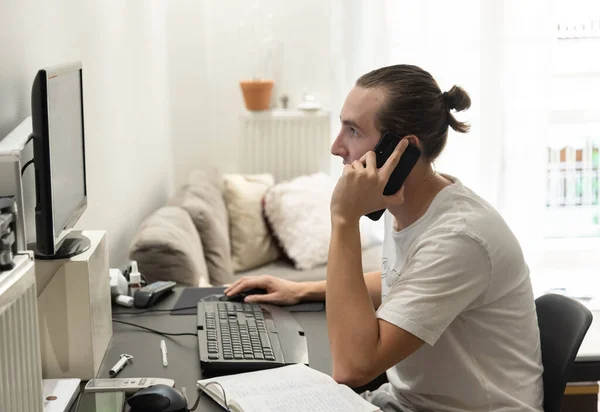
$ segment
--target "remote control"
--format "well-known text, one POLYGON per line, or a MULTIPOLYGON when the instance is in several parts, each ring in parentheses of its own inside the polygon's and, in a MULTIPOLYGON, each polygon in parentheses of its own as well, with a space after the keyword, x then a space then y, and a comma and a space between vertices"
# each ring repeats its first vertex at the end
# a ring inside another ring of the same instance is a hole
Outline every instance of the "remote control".
POLYGON ((170 281, 158 281, 147 285, 137 290, 134 295, 134 306, 137 308, 145 308, 150 306, 157 302, 159 298, 168 292, 176 286, 176 282, 170 281))
POLYGON ((142 389, 158 384, 162 384, 174 387, 175 380, 163 378, 155 378, 145 377, 143 378, 126 378, 96 379, 89 380, 84 389, 84 392, 102 392, 123 391, 127 394, 132 394, 142 389))

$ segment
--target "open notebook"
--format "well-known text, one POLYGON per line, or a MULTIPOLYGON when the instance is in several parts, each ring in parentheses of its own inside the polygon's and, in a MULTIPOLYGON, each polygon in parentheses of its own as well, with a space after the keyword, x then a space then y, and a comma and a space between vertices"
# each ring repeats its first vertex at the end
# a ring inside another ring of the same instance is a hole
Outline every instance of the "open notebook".
POLYGON ((206 393, 224 408, 228 408, 233 412, 277 412, 281 411, 292 412, 308 411, 317 412, 370 412, 381 411, 377 407, 364 400, 349 387, 337 383, 329 376, 310 368, 303 364, 298 364, 271 369, 201 380, 197 382, 199 388, 206 393), (225 392, 227 406, 225 405, 222 387, 225 392), (221 387, 215 384, 208 384, 216 381, 221 387))

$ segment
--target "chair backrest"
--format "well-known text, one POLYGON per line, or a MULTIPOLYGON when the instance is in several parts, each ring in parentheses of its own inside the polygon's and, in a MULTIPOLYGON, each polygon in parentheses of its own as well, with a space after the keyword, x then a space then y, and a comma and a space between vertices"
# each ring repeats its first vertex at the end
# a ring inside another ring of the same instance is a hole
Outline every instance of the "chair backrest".
POLYGON ((545 294, 535 300, 540 336, 542 361, 544 369, 543 375, 544 393, 544 412, 559 412, 567 382, 573 366, 575 358, 585 335, 590 326, 593 317, 591 312, 583 305, 577 301, 562 295, 552 294, 545 294))

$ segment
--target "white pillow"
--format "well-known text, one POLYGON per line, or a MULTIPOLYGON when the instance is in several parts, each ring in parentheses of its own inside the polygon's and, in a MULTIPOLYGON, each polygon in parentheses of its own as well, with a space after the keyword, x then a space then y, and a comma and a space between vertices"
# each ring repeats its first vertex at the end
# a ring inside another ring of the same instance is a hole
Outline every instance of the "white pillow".
POLYGON ((274 177, 270 174, 243 175, 239 174, 224 174, 224 195, 229 217, 231 249, 231 255, 234 272, 249 270, 272 262, 278 259, 280 254, 276 241, 270 233, 263 215, 262 201, 267 189, 274 184, 274 177))
MULTIPOLYGON (((292 260, 296 268, 302 270, 310 269, 327 262, 331 231, 330 208, 331 195, 338 180, 323 173, 317 173, 312 175, 302 176, 273 186, 266 192, 264 204, 265 215, 274 233, 288 257, 292 260)), ((371 224, 362 221, 369 218, 363 217, 361 221, 361 244, 363 249, 371 246, 379 240, 371 224)))

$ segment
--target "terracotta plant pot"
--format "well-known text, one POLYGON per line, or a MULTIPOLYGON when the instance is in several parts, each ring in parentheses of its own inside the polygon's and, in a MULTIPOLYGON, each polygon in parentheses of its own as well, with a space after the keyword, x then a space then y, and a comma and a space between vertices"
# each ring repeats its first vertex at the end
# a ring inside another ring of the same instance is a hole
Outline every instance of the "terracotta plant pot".
POLYGON ((249 110, 256 111, 267 110, 270 108, 271 96, 274 84, 274 81, 270 80, 250 80, 246 81, 241 81, 240 83, 246 107, 249 110))

